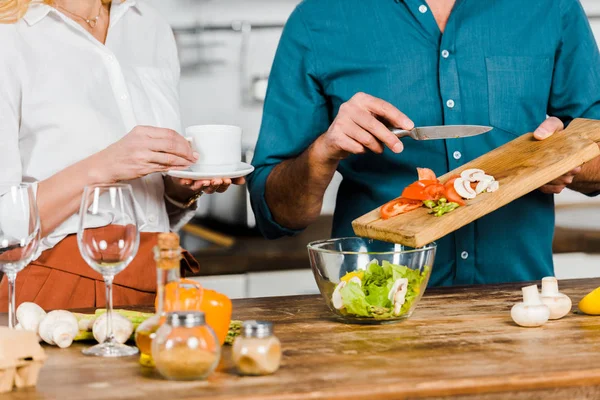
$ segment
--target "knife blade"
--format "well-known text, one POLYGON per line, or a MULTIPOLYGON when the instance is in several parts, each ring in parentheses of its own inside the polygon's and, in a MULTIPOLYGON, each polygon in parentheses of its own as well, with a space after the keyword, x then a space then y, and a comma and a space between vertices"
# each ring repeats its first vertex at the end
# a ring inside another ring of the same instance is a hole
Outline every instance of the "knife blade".
POLYGON ((449 139, 462 138, 476 136, 488 132, 494 128, 488 126, 468 125, 446 125, 444 126, 418 127, 411 130, 404 130, 396 128, 390 128, 391 132, 400 138, 409 136, 416 140, 426 140, 449 139))

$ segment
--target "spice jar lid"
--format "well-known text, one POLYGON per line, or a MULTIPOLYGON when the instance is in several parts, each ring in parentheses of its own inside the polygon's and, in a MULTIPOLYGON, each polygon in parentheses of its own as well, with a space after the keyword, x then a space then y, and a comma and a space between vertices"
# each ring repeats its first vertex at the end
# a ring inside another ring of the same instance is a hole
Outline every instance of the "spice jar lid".
POLYGON ((256 321, 252 320, 243 322, 242 327, 242 336, 250 338, 264 338, 269 337, 273 335, 273 325, 271 322, 261 321, 256 321))
POLYGON ((166 316, 168 324, 175 327, 179 327, 182 326, 187 328, 191 328, 204 325, 205 323, 205 314, 202 312, 169 312, 166 316))

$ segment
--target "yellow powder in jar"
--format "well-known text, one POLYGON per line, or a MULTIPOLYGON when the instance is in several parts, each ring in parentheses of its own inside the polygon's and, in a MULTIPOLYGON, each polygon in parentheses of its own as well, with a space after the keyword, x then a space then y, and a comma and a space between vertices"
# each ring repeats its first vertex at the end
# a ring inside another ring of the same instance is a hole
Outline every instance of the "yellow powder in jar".
POLYGON ((184 346, 167 349, 163 349, 159 352, 158 357, 154 360, 157 368, 162 375, 169 379, 180 380, 191 380, 204 378, 211 372, 217 359, 215 354, 203 349, 191 349, 184 346))

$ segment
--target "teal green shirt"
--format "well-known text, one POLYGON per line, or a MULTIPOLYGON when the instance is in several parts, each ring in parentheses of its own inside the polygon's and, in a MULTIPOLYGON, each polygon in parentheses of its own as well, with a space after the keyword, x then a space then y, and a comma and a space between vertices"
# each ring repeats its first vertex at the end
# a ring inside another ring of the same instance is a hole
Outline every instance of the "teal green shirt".
MULTIPOLYGON (((443 36, 424 0, 306 0, 298 6, 285 27, 271 73, 262 126, 253 162, 257 171, 248 179, 252 202, 261 232, 269 239, 296 233, 279 225, 274 221, 264 198, 265 182, 270 172, 278 163, 301 154, 316 138, 327 130, 342 104, 358 92, 365 92, 390 102, 410 117, 417 126, 467 124, 491 125, 494 131, 472 138, 418 142, 406 138, 404 153, 395 154, 388 150, 382 155, 370 154, 352 156, 340 163, 338 170, 343 176, 334 216, 333 237, 354 236, 350 221, 400 195, 404 187, 416 179, 416 167, 430 167, 440 176, 525 133, 532 131, 549 115, 559 117, 566 123, 577 117, 600 119, 600 55, 586 16, 578 0, 457 0, 443 36)), ((553 274, 552 245, 554 226, 554 197, 536 191, 438 241, 438 251, 431 279, 432 286, 532 280, 553 274)))

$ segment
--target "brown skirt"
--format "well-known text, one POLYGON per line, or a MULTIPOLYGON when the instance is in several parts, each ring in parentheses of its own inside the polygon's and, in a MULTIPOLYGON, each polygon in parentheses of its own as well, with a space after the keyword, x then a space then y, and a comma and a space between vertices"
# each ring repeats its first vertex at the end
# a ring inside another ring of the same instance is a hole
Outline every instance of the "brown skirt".
MULTIPOLYGON (((69 235, 53 248, 43 252, 41 256, 17 275, 16 286, 16 301, 17 305, 23 302, 35 302, 45 310, 62 309, 93 308, 105 307, 105 288, 102 276, 91 268, 82 258, 78 249, 76 235, 69 235)), ((144 233, 140 233, 140 246, 136 257, 127 268, 115 277, 113 288, 113 306, 154 305, 156 290, 156 268, 152 248, 156 245, 158 233, 144 233)), ((182 272, 198 272, 198 262, 186 251, 181 263, 182 272)), ((6 312, 8 308, 8 284, 5 276, 0 283, 0 312, 6 312)))

